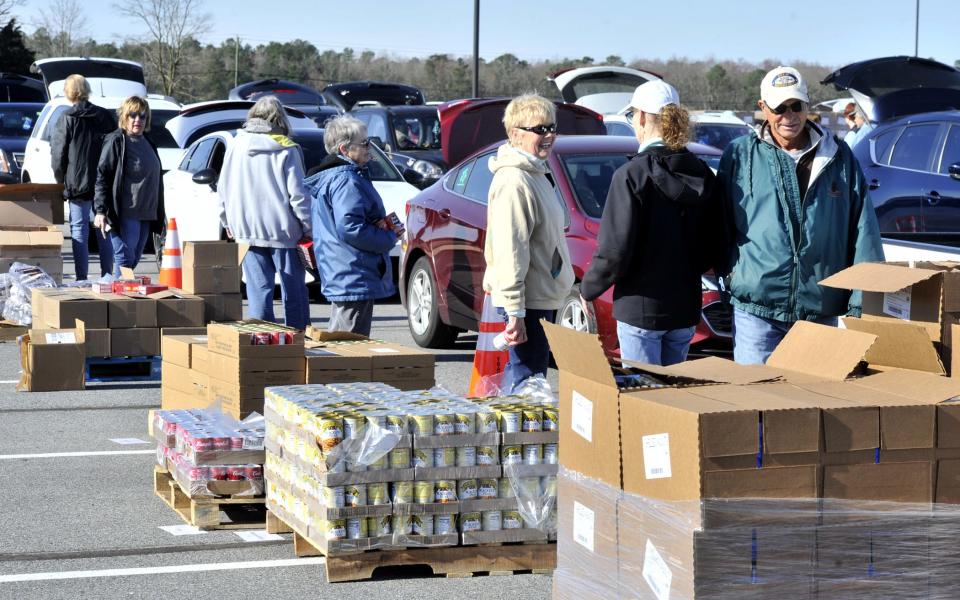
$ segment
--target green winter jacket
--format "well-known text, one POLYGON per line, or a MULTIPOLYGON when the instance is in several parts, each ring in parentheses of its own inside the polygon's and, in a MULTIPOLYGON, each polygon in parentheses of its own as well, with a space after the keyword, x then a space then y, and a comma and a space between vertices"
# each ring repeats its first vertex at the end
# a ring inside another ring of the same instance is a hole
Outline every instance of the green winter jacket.
POLYGON ((816 283, 856 263, 885 260, 876 217, 859 164, 849 148, 827 132, 815 150, 808 189, 801 202, 794 160, 787 153, 755 134, 742 136, 728 145, 722 157, 718 176, 726 195, 730 241, 730 289, 734 306, 757 316, 788 322, 848 314, 860 316, 860 293, 820 286, 816 283), (790 206, 799 207, 799 236, 795 235, 789 216, 790 206))

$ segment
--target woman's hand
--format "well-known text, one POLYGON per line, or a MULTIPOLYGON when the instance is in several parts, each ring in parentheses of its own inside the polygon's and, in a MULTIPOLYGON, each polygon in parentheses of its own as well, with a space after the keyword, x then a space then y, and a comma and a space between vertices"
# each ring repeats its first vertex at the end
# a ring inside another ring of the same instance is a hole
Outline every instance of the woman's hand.
POLYGON ((525 343, 527 340, 524 318, 515 316, 509 316, 505 331, 505 338, 508 342, 510 346, 516 346, 525 343))
POLYGON ((107 224, 106 220, 105 215, 101 214, 96 214, 94 220, 94 226, 100 229, 101 233, 106 236, 107 230, 107 224))

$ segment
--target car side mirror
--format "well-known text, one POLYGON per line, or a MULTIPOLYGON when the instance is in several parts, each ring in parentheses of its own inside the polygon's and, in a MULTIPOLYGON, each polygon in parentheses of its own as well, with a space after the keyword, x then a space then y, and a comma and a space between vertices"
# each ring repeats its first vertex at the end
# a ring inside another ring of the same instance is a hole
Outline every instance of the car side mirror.
POLYGON ((211 190, 216 191, 217 187, 218 175, 214 169, 206 168, 195 173, 192 178, 192 181, 197 184, 206 185, 210 186, 211 190))
POLYGON ((424 182, 424 176, 420 173, 411 168, 404 168, 402 175, 405 181, 416 187, 420 187, 424 182))
POLYGON ((948 169, 949 174, 952 179, 956 180, 960 180, 960 162, 957 162, 950 165, 948 169))
POLYGON ((368 137, 369 142, 374 145, 381 149, 385 148, 384 147, 384 144, 382 139, 378 136, 368 137))

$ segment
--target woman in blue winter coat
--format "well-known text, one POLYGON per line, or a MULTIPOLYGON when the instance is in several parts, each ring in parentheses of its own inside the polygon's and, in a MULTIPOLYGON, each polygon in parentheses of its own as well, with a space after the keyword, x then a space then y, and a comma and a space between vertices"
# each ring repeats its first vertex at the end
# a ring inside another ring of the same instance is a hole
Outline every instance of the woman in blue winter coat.
POLYGON ((370 334, 374 301, 395 295, 389 252, 403 232, 388 225, 382 200, 370 181, 365 165, 370 160, 366 126, 359 120, 350 116, 342 116, 326 122, 323 142, 328 155, 306 180, 312 199, 311 211, 315 254, 321 278, 321 290, 332 306, 328 331, 348 331, 365 335, 370 334))

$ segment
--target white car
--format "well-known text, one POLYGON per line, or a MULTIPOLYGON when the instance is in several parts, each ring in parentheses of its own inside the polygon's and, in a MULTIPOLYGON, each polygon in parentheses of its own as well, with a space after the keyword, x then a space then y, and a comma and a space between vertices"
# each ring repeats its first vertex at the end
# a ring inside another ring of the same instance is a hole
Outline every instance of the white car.
POLYGON ((612 66, 597 66, 593 67, 572 68, 554 73, 547 78, 557 86, 564 101, 580 105, 604 115, 617 113, 630 102, 633 93, 638 86, 649 81, 661 79, 658 74, 626 67, 612 66))
MULTIPOLYGON (((164 175, 165 205, 167 218, 176 218, 181 245, 187 241, 207 241, 224 239, 225 235, 220 224, 216 183, 226 151, 235 138, 236 128, 205 133, 198 137, 186 136, 194 139, 187 149, 179 165, 164 175)), ((373 184, 383 200, 387 214, 394 212, 404 222, 406 202, 420 191, 405 181, 397 168, 379 149, 370 145, 371 161, 368 166, 373 184)), ((323 144, 323 130, 318 129, 313 121, 306 119, 313 127, 300 129, 295 125, 290 137, 299 145, 304 156, 304 164, 307 171, 320 163, 327 154, 323 144)), ((168 124, 168 129, 177 130, 180 123, 175 119, 168 124)), ((399 243, 391 252, 391 256, 399 257, 399 243)), ((182 138, 182 131, 174 135, 182 138)))
MULTIPOLYGON (((697 143, 715 147, 722 150, 734 139, 751 132, 751 127, 742 119, 738 117, 731 111, 691 111, 690 118, 693 128, 691 141, 697 143)), ((613 135, 634 137, 635 133, 632 125, 624 115, 630 107, 626 106, 615 114, 604 115, 604 121, 608 135, 613 135)))
POLYGON ((147 93, 141 65, 135 62, 117 59, 87 58, 53 58, 36 61, 30 69, 42 75, 51 99, 42 110, 26 146, 21 178, 21 182, 46 183, 55 183, 51 162, 50 140, 57 122, 72 105, 63 94, 64 81, 73 73, 84 75, 91 87, 90 102, 107 109, 116 110, 126 98, 134 95, 145 97, 151 109, 151 131, 146 134, 158 148, 163 170, 168 170, 179 162, 182 151, 164 127, 165 123, 180 112, 180 104, 170 98, 147 93))

